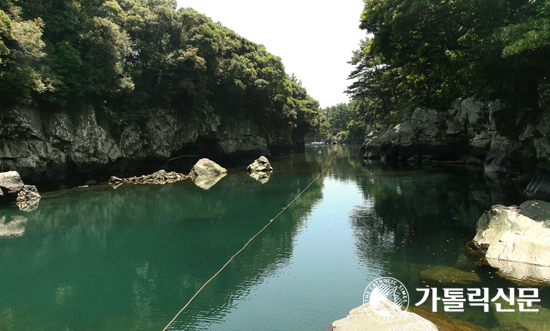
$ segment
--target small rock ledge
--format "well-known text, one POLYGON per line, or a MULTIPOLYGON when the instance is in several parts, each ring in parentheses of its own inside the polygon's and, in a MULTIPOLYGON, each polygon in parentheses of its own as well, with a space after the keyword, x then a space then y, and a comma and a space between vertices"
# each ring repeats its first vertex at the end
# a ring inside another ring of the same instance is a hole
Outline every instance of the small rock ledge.
POLYGON ((174 183, 178 181, 184 180, 189 177, 181 173, 173 172, 167 172, 163 169, 149 175, 136 176, 128 178, 120 178, 112 175, 107 183, 115 188, 125 183, 140 184, 161 184, 174 183))

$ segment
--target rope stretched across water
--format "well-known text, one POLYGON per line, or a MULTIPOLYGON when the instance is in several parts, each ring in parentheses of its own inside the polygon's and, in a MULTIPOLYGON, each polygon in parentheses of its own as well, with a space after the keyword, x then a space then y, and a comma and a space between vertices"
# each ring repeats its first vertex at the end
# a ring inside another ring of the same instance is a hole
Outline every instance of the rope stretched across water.
POLYGON ((246 244, 229 259, 210 279, 205 282, 202 286, 181 309, 174 317, 164 328, 162 331, 165 331, 189 305, 195 298, 218 274, 239 254, 259 235, 276 219, 286 210, 318 179, 326 172, 331 165, 333 159, 340 155, 340 152, 339 152, 330 159, 328 164, 303 190, 285 207, 273 218, 269 220, 269 221, 265 226, 246 242, 246 244))

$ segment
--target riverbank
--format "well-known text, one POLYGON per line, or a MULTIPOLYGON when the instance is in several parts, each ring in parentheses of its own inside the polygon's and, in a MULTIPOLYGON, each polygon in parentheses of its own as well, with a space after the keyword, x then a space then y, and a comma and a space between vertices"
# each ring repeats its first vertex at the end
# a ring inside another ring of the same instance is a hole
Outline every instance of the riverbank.
POLYGON ((247 118, 224 118, 212 115, 203 126, 190 120, 173 110, 158 109, 145 121, 134 123, 121 127, 97 118, 94 107, 83 107, 76 116, 65 110, 45 111, 30 107, 17 107, 4 112, 0 122, 0 171, 18 170, 24 182, 38 186, 41 191, 57 189, 61 187, 80 186, 90 181, 101 182, 107 181, 110 176, 125 177, 138 176, 164 169, 168 171, 187 172, 202 157, 213 159, 228 166, 248 165, 261 155, 276 155, 303 151, 304 146, 303 137, 290 126, 282 126, 272 132, 262 131, 254 120, 247 118))
POLYGON ((526 198, 531 198, 550 201, 550 193, 550 111, 545 112, 529 121, 514 122, 506 116, 504 105, 500 102, 481 102, 474 99, 456 100, 447 111, 419 108, 404 114, 402 123, 389 126, 372 126, 368 128, 362 151, 366 159, 380 160, 389 164, 414 166, 423 165, 442 165, 465 166, 497 181, 501 178, 512 178, 517 185, 521 186, 526 198))

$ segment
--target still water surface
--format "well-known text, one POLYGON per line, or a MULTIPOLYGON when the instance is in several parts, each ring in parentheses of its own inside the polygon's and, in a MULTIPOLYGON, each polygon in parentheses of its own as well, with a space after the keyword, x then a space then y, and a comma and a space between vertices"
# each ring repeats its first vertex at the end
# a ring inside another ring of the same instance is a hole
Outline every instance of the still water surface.
MULTIPOLYGON (((366 163, 357 157, 358 149, 333 146, 309 147, 305 154, 271 160, 275 169, 268 183, 262 184, 247 175, 244 168, 230 169, 229 174, 209 190, 203 190, 190 181, 164 185, 123 185, 116 189, 104 185, 45 194, 37 210, 26 214, 8 206, 0 210, 0 229, 0 307, 0 330, 161 330, 204 283, 237 251, 321 172, 330 158, 340 151, 331 168, 255 240, 213 281, 209 284, 171 326, 170 330, 321 330, 361 304, 364 288, 377 277, 396 277, 408 287, 413 304, 421 299, 414 289, 423 286, 417 274, 428 265, 454 267, 465 254, 465 244, 474 237, 477 218, 493 204, 519 204, 524 201, 514 192, 462 170, 421 169, 397 170, 366 163)), ((495 314, 472 310, 452 315, 490 329, 512 325, 495 314)), ((476 270, 484 282, 477 287, 518 287, 483 270, 476 270)), ((541 290, 542 307, 548 307, 547 292, 541 290)), ((524 314, 513 317, 522 322, 532 317, 524 314)), ((550 327, 536 320, 543 330, 550 327)))

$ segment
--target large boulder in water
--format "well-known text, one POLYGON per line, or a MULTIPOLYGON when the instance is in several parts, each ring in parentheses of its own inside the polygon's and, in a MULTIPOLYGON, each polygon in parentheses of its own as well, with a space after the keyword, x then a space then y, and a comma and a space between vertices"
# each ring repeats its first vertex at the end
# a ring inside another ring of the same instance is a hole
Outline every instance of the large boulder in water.
POLYGON ((262 156, 257 159, 251 164, 247 167, 247 171, 250 173, 261 172, 269 172, 273 171, 273 169, 269 161, 265 156, 262 156))
POLYGON ((0 173, 0 202, 8 202, 15 201, 19 192, 24 188, 24 184, 18 172, 14 171, 4 172, 0 173))
POLYGON ((20 190, 16 199, 16 204, 20 210, 29 212, 37 209, 40 201, 41 197, 37 190, 36 186, 32 185, 24 185, 23 189, 20 190))
POLYGON ((16 201, 20 210, 26 211, 30 211, 34 210, 38 207, 38 203, 41 197, 34 185, 25 185, 22 180, 18 172, 14 171, 9 171, 0 173, 0 203, 4 203, 16 201))
POLYGON ((220 176, 219 175, 227 173, 227 170, 216 163, 206 158, 202 158, 195 164, 189 174, 189 178, 190 177, 194 179, 197 177, 220 176))
POLYGON ((514 271, 512 278, 529 278, 536 277, 543 281, 550 281, 550 263, 550 203, 536 200, 529 200, 518 206, 509 206, 495 205, 481 216, 477 224, 477 232, 473 242, 485 252, 488 263, 504 271, 509 269, 514 271), (516 265, 507 267, 508 262, 516 265), (517 263, 526 267, 518 268, 517 263))

